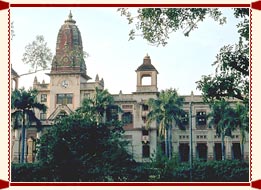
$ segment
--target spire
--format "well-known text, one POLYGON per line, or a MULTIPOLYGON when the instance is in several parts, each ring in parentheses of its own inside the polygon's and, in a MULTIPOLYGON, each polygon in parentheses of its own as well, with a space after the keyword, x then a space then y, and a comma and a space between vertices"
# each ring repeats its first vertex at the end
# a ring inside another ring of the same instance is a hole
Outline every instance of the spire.
POLYGON ((34 79, 34 84, 37 84, 38 83, 37 76, 35 76, 34 79))
POLYGON ((70 9, 70 12, 68 16, 68 19, 64 21, 66 22, 64 23, 70 23, 75 24, 77 22, 71 18, 73 17, 70 9))
POLYGON ((72 17, 71 9, 68 17, 70 21, 71 20, 72 20, 73 15, 72 17))
POLYGON ((97 83, 99 81, 99 77, 97 73, 96 75, 95 80, 97 83))

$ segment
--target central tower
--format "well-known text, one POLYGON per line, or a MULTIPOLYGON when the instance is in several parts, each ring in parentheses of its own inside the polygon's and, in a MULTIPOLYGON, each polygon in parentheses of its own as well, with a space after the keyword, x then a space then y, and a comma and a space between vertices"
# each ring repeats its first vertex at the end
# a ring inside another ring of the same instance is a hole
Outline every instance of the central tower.
POLYGON ((84 54, 83 50, 81 34, 77 26, 75 25, 76 21, 72 19, 72 14, 70 11, 68 18, 64 22, 60 29, 57 37, 56 48, 56 53, 52 61, 51 74, 58 74, 75 73, 79 74, 84 78, 87 80, 90 78, 86 75, 86 67, 84 59, 84 54))
POLYGON ((149 55, 148 54, 144 57, 143 62, 143 64, 138 67, 136 71, 137 75, 137 79, 136 92, 156 92, 158 91, 157 84, 157 76, 158 72, 155 67, 151 64, 151 60, 149 55), (144 79, 147 78, 149 81, 148 85, 144 83, 144 79))
POLYGON ((87 81, 91 78, 87 75, 82 42, 82 39, 80 31, 76 25, 76 21, 74 20, 71 11, 68 17, 64 22, 60 28, 58 33, 56 45, 56 52, 52 62, 51 71, 48 75, 50 76, 50 103, 49 108, 50 114, 49 119, 54 119, 58 115, 65 114, 69 114, 73 110, 79 107, 81 103, 81 90, 83 85, 87 87, 87 81))

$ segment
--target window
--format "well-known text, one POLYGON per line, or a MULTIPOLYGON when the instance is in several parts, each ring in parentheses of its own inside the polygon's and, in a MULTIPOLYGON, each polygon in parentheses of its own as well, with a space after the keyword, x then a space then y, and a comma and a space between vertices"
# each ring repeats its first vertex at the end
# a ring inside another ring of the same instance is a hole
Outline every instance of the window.
POLYGON ((200 111, 198 112, 197 113, 196 117, 197 125, 206 125, 206 111, 200 111))
POLYGON ((187 143, 180 143, 179 148, 179 154, 180 160, 181 162, 185 162, 189 161, 189 144, 187 143))
POLYGON ((133 122, 133 116, 131 112, 125 112, 124 114, 123 112, 122 119, 123 123, 126 124, 132 124, 133 122))
POLYGON ((133 109, 133 105, 129 104, 124 104, 123 106, 122 104, 122 109, 127 110, 132 110, 133 109))
POLYGON ((40 120, 46 120, 47 114, 43 112, 41 112, 40 115, 40 120))
POLYGON ((143 112, 144 111, 148 111, 149 109, 148 105, 143 104, 142 107, 143 112))
POLYGON ((214 156, 215 160, 222 160, 222 150, 221 143, 215 143, 214 148, 214 156))
POLYGON ((90 93, 86 93, 85 91, 84 96, 84 98, 90 98, 90 93))
POLYGON ((240 143, 233 143, 232 146, 232 158, 235 159, 241 159, 241 150, 240 143))
POLYGON ((148 136, 149 135, 149 131, 147 130, 142 130, 142 135, 144 136, 148 136))
POLYGON ((148 144, 144 144, 142 147, 142 157, 145 158, 149 158, 150 156, 150 146, 148 144))
POLYGON ((184 112, 184 116, 183 114, 181 121, 183 123, 181 124, 185 126, 189 125, 189 115, 187 111, 185 114, 184 112))
POLYGON ((142 86, 151 85, 152 83, 152 77, 149 75, 145 75, 143 76, 142 76, 141 80, 141 84, 142 86))
POLYGON ((150 139, 149 138, 149 131, 147 130, 142 130, 142 143, 146 143, 145 144, 149 143, 150 139))
POLYGON ((107 121, 117 121, 118 119, 118 113, 119 107, 115 105, 116 106, 110 106, 108 109, 107 107, 106 114, 107 121))
POLYGON ((57 104, 61 104, 64 105, 68 104, 72 104, 72 99, 73 95, 71 94, 57 94, 57 99, 56 100, 57 104))
POLYGON ((41 102, 47 102, 47 94, 41 94, 41 102))
POLYGON ((203 161, 207 161, 207 147, 206 143, 197 143, 197 157, 198 159, 203 161))

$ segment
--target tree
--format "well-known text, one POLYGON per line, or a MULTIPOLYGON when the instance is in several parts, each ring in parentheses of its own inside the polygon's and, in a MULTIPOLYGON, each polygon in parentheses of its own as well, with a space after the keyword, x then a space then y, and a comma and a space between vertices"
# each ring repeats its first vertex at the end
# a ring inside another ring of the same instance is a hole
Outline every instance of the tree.
POLYGON ((225 136, 231 136, 231 131, 235 129, 237 124, 236 123, 235 117, 236 115, 234 110, 230 107, 229 102, 228 102, 224 100, 219 100, 221 101, 216 101, 211 104, 211 111, 209 115, 207 115, 211 118, 210 125, 214 125, 216 128, 216 132, 220 137, 221 135, 221 142, 222 156, 222 160, 225 160, 225 145, 224 140, 225 136))
POLYGON ((236 126, 239 127, 241 136, 240 140, 241 148, 241 159, 243 162, 244 158, 244 145, 246 141, 246 132, 249 132, 249 113, 248 106, 243 105, 239 103, 236 105, 235 112, 236 126))
POLYGON ((107 120, 106 115, 107 112, 111 110, 111 109, 116 106, 113 103, 113 98, 109 93, 107 90, 101 90, 96 87, 95 89, 95 93, 93 98, 88 98, 84 99, 83 103, 81 104, 84 105, 77 110, 79 111, 89 115, 89 117, 96 116, 92 120, 96 121, 97 123, 104 122, 107 120))
POLYGON ((117 10, 120 11, 122 16, 126 16, 128 23, 134 25, 133 29, 129 33, 130 40, 135 39, 135 36, 141 36, 153 45, 161 45, 165 46, 169 38, 169 33, 175 32, 182 29, 185 36, 189 36, 190 32, 198 27, 198 23, 203 21, 206 17, 210 17, 219 22, 219 24, 223 24, 226 22, 226 18, 222 17, 222 13, 216 8, 154 8, 139 8, 136 14, 126 8, 121 8, 117 10))
POLYGON ((21 163, 24 163, 25 142, 25 133, 26 127, 28 127, 34 122, 36 122, 36 127, 38 127, 38 130, 41 125, 41 123, 39 119, 35 116, 35 114, 34 110, 37 109, 45 112, 47 108, 44 104, 39 103, 37 100, 37 94, 38 94, 37 90, 33 89, 31 89, 27 91, 23 88, 21 89, 16 89, 12 92, 11 99, 11 107, 13 111, 11 116, 14 120, 14 129, 16 129, 20 127, 22 128, 22 139, 21 137, 22 142, 21 161, 21 163), (22 122, 20 125, 20 121, 22 122))
POLYGON ((126 148, 127 142, 122 138, 123 130, 120 122, 102 119, 105 112, 105 107, 111 104, 111 97, 107 91, 103 91, 96 89, 96 95, 86 99, 81 107, 73 113, 57 121, 54 126, 49 129, 40 139, 39 161, 46 165, 50 166, 51 175, 51 180, 58 181, 129 181, 133 180, 131 177, 133 167, 135 163, 126 148))
MULTIPOLYGON (((248 102, 249 92, 249 8, 233 8, 234 15, 239 21, 238 25, 237 25, 240 36, 239 43, 232 45, 226 45, 220 49, 215 62, 213 65, 216 66, 216 75, 204 75, 197 83, 197 88, 202 91, 203 96, 206 101, 212 101, 216 99, 221 99, 227 97, 235 97, 241 100, 248 102)), ((226 18, 222 16, 222 12, 216 8, 173 8, 169 9, 165 8, 142 8, 138 9, 136 14, 134 12, 124 8, 119 10, 124 17, 125 15, 130 25, 134 25, 134 29, 131 30, 129 34, 131 41, 137 36, 141 36, 150 43, 157 46, 161 45, 166 46, 170 33, 182 30, 185 36, 189 36, 189 33, 198 27, 198 22, 203 22, 205 18, 210 17, 222 24, 226 23, 226 18)))
POLYGON ((241 20, 237 26, 240 35, 239 42, 234 45, 227 45, 221 48, 220 52, 216 57, 216 61, 212 64, 216 66, 216 71, 215 75, 202 76, 201 80, 196 83, 198 84, 197 88, 201 90, 206 101, 212 101, 216 99, 219 100, 223 98, 233 97, 248 103, 249 99, 249 9, 243 9, 234 9, 234 14, 236 18, 240 18, 241 20))
POLYGON ((52 54, 50 49, 47 45, 47 42, 45 42, 44 38, 42 35, 38 35, 35 40, 27 45, 26 45, 22 60, 25 64, 29 64, 32 70, 32 72, 26 73, 19 76, 35 73, 39 71, 45 70, 49 68, 52 58, 53 55, 52 54))
POLYGON ((182 110, 183 98, 179 97, 177 91, 174 89, 167 89, 166 91, 162 90, 159 94, 158 98, 156 99, 149 99, 148 104, 151 110, 148 115, 147 126, 153 121, 157 121, 159 124, 159 134, 164 137, 165 141, 165 153, 168 158, 171 159, 172 155, 172 131, 173 123, 175 122, 177 126, 182 126, 182 124, 181 120, 184 115, 184 110, 182 110))

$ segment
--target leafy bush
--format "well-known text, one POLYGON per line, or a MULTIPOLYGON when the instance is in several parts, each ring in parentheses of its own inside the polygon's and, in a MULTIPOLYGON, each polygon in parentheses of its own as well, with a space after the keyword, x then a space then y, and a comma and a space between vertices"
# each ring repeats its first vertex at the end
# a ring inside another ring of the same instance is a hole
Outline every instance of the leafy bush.
POLYGON ((12 164, 11 169, 11 179, 12 181, 23 182, 32 182, 30 181, 38 182, 42 182, 51 181, 51 173, 48 167, 37 163, 33 164, 29 163, 24 163, 26 164, 12 164))

